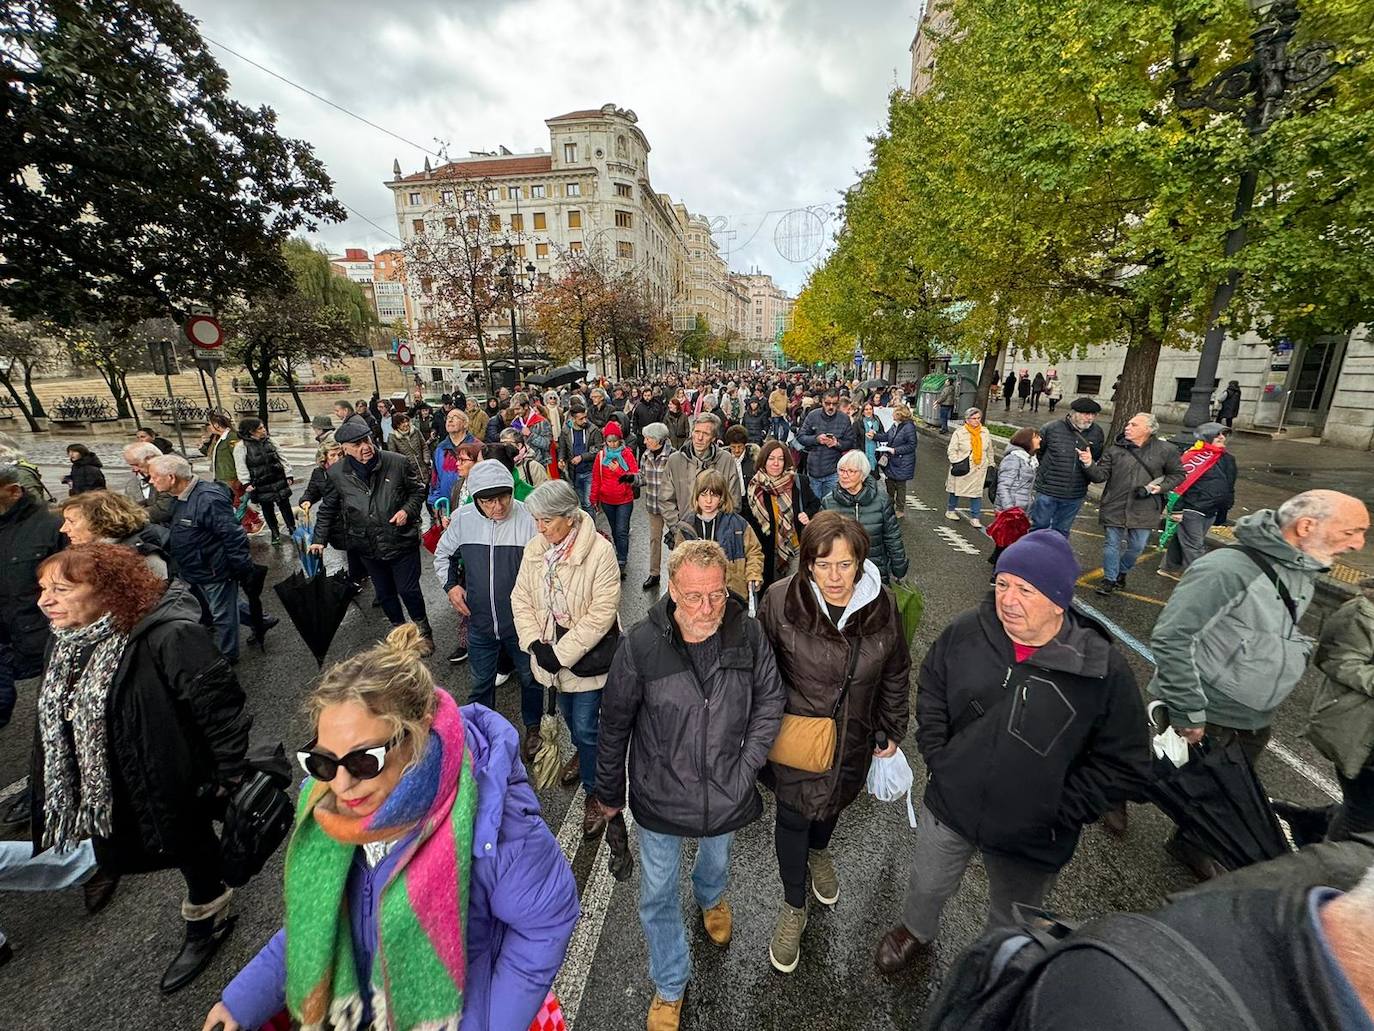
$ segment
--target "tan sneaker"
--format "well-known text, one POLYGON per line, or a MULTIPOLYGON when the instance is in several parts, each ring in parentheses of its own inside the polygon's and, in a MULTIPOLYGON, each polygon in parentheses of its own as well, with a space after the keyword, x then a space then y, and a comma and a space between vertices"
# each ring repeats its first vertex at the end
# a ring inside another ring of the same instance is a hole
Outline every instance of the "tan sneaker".
POLYGON ((810 873, 813 893, 819 902, 826 905, 833 905, 837 901, 839 893, 838 875, 828 850, 808 850, 808 869, 810 873))
POLYGON ((732 936, 732 913, 730 904, 723 894, 718 902, 710 908, 702 910, 703 923, 709 937, 717 946, 724 947, 730 943, 732 936))
POLYGON ((770 964, 779 972, 790 973, 796 969, 800 958, 800 939, 807 922, 807 913, 805 908, 795 908, 784 902, 778 917, 769 951, 770 964))
POLYGON ((661 999, 656 992, 648 1013, 646 1024, 646 1031, 678 1031, 683 1001, 680 997, 677 1001, 669 1002, 661 999))

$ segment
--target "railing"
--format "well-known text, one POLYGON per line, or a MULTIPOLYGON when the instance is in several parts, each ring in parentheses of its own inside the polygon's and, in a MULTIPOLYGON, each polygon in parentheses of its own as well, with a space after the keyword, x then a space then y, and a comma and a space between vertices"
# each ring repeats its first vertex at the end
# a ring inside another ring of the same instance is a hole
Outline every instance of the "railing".
POLYGON ((197 424, 204 423, 212 409, 199 404, 184 396, 152 396, 144 399, 141 406, 144 412, 167 425, 171 425, 179 421, 184 424, 197 424))
MULTIPOLYGON (((256 397, 240 397, 235 400, 233 407, 236 414, 245 415, 253 415, 259 413, 259 405, 256 397)), ((279 414, 289 411, 288 401, 284 397, 269 396, 267 400, 267 408, 269 413, 279 414)))
POLYGON ((113 407, 109 401, 92 396, 69 396, 62 396, 52 407, 51 413, 54 420, 61 422, 85 422, 114 421, 117 417, 113 407))

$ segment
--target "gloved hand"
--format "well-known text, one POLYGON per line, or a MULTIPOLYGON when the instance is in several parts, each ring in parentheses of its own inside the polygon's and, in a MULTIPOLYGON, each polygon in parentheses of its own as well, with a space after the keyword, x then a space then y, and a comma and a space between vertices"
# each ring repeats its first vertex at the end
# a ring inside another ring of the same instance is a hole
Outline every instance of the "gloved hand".
POLYGON ((618 478, 620 483, 625 484, 629 484, 635 482, 635 475, 627 473, 622 473, 618 478))
POLYGON ((552 645, 546 642, 536 641, 531 645, 530 652, 540 667, 550 674, 556 673, 564 667, 558 658, 552 645))
POLYGON ((628 831, 622 813, 618 812, 607 822, 605 834, 609 849, 608 870, 617 881, 623 882, 632 875, 634 868, 634 860, 628 844, 628 831))

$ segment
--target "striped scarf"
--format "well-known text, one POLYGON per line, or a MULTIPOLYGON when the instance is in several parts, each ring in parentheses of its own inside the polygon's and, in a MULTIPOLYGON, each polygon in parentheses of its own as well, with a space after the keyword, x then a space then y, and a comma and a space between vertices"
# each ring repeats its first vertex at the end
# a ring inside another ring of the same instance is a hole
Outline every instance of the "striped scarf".
POLYGON ((109 837, 111 833, 112 797, 107 740, 106 703, 129 636, 119 632, 108 612, 89 626, 71 629, 53 628, 54 645, 38 698, 38 728, 43 767, 43 845, 65 853, 89 836, 109 837))
POLYGON ((330 788, 309 778, 301 792, 294 832, 287 850, 285 872, 286 996, 289 1012, 305 1031, 359 1031, 365 1007, 364 988, 358 982, 346 887, 356 848, 376 842, 405 838, 403 849, 379 894, 379 930, 368 992, 376 1026, 401 1031, 457 1031, 462 1018, 466 969, 465 943, 477 790, 460 711, 450 695, 440 689, 428 745, 418 764, 404 774, 378 810, 360 819, 337 811, 330 788))

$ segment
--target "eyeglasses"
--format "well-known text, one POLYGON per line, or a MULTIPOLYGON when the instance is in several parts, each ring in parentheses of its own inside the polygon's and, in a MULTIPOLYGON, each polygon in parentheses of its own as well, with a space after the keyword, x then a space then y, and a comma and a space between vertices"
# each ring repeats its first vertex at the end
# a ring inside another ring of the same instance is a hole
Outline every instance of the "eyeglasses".
POLYGON ((704 594, 696 592, 685 593, 680 596, 683 604, 691 608, 699 608, 704 602, 709 602, 712 607, 722 604, 728 595, 728 591, 722 590, 704 594))
POLYGON ((305 751, 297 751, 297 758, 306 773, 323 783, 329 783, 334 779, 341 765, 354 779, 365 780, 375 778, 384 767, 387 754, 396 744, 395 740, 383 745, 355 750, 339 759, 309 750, 317 743, 312 741, 305 751))
POLYGON ((710 496, 709 497, 721 498, 723 496, 721 492, 714 489, 704 489, 697 494, 698 498, 710 496))

